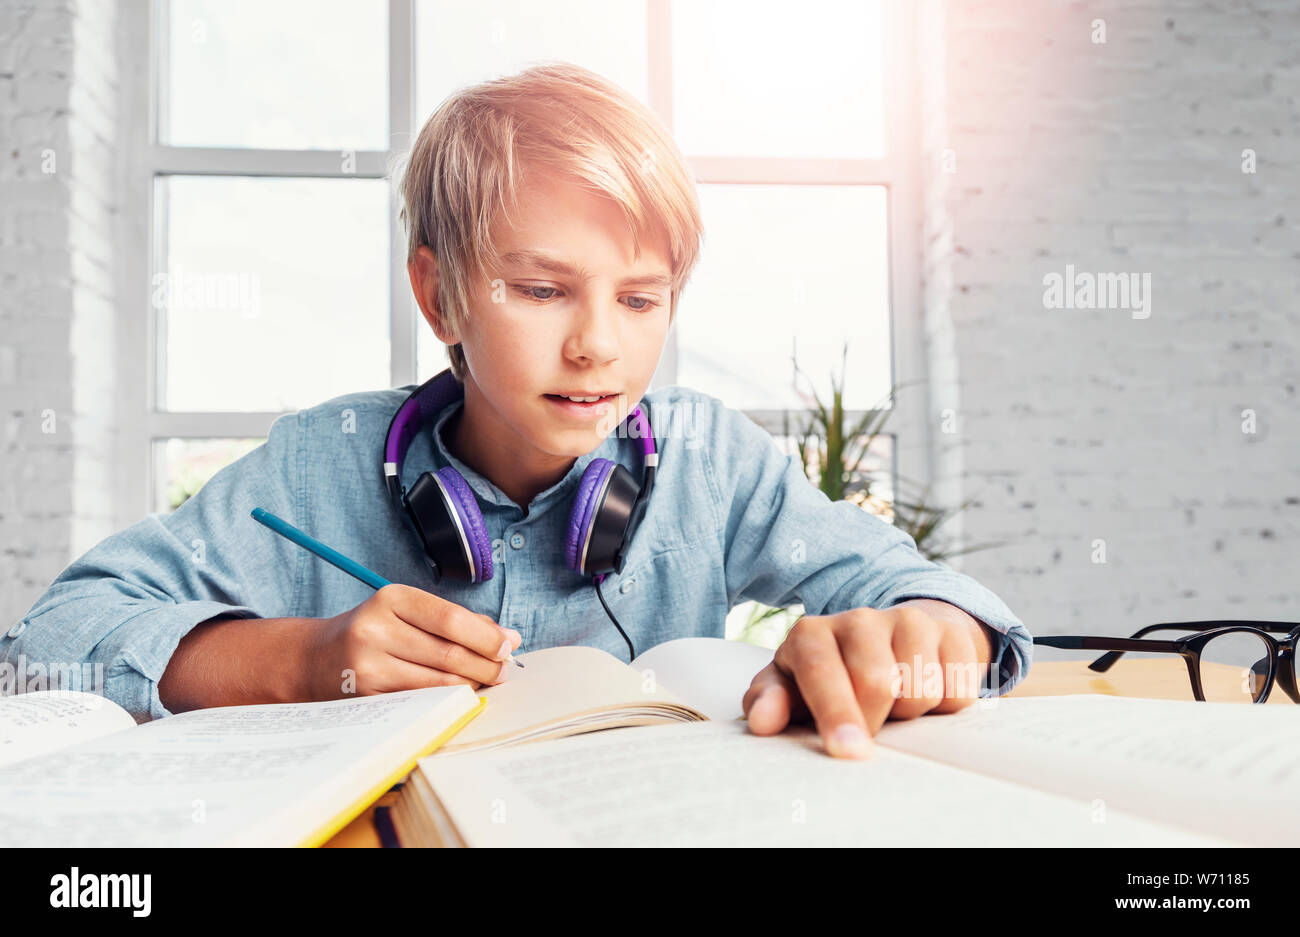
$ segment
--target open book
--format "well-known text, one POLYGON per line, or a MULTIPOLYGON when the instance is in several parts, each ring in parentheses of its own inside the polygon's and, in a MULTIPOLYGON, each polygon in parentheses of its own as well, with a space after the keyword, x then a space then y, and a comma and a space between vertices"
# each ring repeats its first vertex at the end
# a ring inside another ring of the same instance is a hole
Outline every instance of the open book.
MULTIPOLYGON (((707 714, 684 704, 654 683, 653 664, 673 647, 642 654, 636 671, 602 651, 584 647, 556 648, 529 654, 527 669, 511 668, 508 682, 476 693, 466 684, 315 703, 225 707, 188 712, 139 725, 123 708, 96 694, 59 690, 0 697, 0 845, 318 845, 329 838, 415 767, 416 759, 441 746, 462 750, 486 748, 614 728, 706 720, 707 714)), ((757 672, 772 652, 746 645, 757 672)), ((708 666, 706 658, 695 657, 695 666, 708 666)))
POLYGON ((138 725, 126 710, 98 694, 59 690, 0 696, 0 846, 317 845, 330 837, 409 772, 418 757, 435 749, 483 710, 484 703, 467 684, 316 703, 222 707, 188 712, 138 725))
POLYGON ((752 736, 741 716, 742 695, 772 652, 716 639, 689 637, 652 648, 628 666, 589 648, 556 648, 520 655, 528 670, 513 673, 508 683, 480 691, 488 700, 486 714, 436 753, 420 759, 390 814, 404 846, 688 846, 755 845, 1004 846, 1014 845, 1167 846, 1291 845, 1300 827, 1300 719, 1290 707, 1078 695, 981 700, 956 713, 885 723, 871 758, 860 761, 830 758, 812 726, 793 727, 775 737, 752 736), (711 718, 703 723, 639 727, 568 737, 528 729, 561 710, 594 712, 607 704, 628 708, 628 692, 642 686, 650 708, 671 701, 711 718), (567 659, 604 657, 600 686, 577 679, 567 659))
POLYGON ((478 691, 487 702, 486 711, 442 749, 449 752, 482 751, 616 728, 703 721, 740 715, 740 696, 730 699, 730 683, 719 687, 720 693, 710 691, 709 675, 720 666, 747 673, 746 682, 771 661, 773 652, 753 645, 714 639, 680 639, 661 644, 641 654, 629 665, 598 649, 584 646, 563 646, 515 655, 526 664, 525 669, 511 668, 506 682, 478 691), (696 690, 689 705, 658 680, 661 673, 671 673, 676 684, 687 683, 696 690))

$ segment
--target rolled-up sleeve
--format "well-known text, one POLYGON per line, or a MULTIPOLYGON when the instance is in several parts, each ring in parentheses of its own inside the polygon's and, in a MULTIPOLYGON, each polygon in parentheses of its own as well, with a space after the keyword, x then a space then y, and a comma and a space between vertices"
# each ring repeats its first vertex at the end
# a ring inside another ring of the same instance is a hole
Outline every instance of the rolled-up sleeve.
POLYGON ((102 693, 141 721, 171 715, 159 699, 157 685, 180 640, 196 625, 218 616, 269 618, 292 616, 303 573, 303 550, 263 529, 249 516, 253 507, 262 507, 294 524, 300 513, 303 485, 298 414, 277 418, 264 444, 218 472, 193 496, 170 514, 154 513, 102 541, 65 569, 19 622, 0 638, 0 662, 9 663, 17 676, 71 666, 102 679, 102 693))
POLYGON ((708 395, 703 395, 711 421, 705 450, 723 552, 729 606, 751 600, 775 607, 801 603, 809 615, 825 615, 862 607, 885 609, 911 598, 936 598, 963 609, 997 633, 991 649, 990 669, 981 687, 981 697, 1005 696, 1027 674, 1032 662, 1032 638, 1027 628, 995 593, 971 577, 923 557, 910 534, 848 501, 832 501, 808 480, 796 456, 784 454, 770 434, 743 414, 708 395))

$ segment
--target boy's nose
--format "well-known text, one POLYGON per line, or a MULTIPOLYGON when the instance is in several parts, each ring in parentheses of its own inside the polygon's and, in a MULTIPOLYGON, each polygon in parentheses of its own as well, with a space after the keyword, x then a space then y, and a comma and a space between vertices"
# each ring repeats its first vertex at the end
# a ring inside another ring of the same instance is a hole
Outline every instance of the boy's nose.
POLYGON ((585 359, 598 364, 603 364, 618 358, 620 344, 614 314, 604 309, 588 304, 576 317, 565 349, 571 357, 585 359))

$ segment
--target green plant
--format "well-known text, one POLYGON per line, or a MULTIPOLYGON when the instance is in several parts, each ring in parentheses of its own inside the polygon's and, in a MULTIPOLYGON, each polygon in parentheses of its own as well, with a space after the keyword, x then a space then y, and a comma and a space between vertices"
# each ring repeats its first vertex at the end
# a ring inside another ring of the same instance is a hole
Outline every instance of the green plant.
MULTIPOLYGON (((893 385, 885 399, 864 413, 850 428, 843 402, 848 343, 844 343, 840 376, 831 375, 831 394, 828 405, 823 402, 809 378, 811 404, 806 412, 806 423, 794 435, 790 431, 790 412, 783 414, 784 436, 797 438, 797 450, 804 473, 831 501, 846 500, 880 516, 911 536, 919 553, 934 562, 943 562, 951 557, 1001 545, 996 542, 953 548, 941 541, 940 528, 972 503, 970 499, 951 509, 929 503, 930 491, 925 487, 912 501, 896 494, 889 500, 872 494, 870 475, 862 470, 862 463, 877 436, 881 434, 892 410, 886 405, 903 385, 893 385)), ((779 643, 802 612, 800 606, 771 607, 756 602, 737 638, 766 646, 779 643)), ((807 377, 792 355, 796 375, 807 377)), ((899 487, 918 487, 900 476, 899 487)))
MULTIPOLYGON (((881 405, 869 409, 852 429, 846 429, 843 401, 843 375, 838 382, 831 374, 832 392, 830 407, 823 404, 815 389, 811 390, 813 405, 808 412, 809 422, 798 433, 798 454, 805 473, 832 501, 843 500, 853 488, 855 476, 867 451, 888 418, 890 411, 881 405), (810 450, 814 450, 818 458, 815 466, 810 464, 810 450)), ((788 410, 783 415, 783 431, 790 437, 788 410)), ((805 374, 792 355, 796 375, 805 374)), ((847 362, 847 341, 843 350, 842 364, 847 362)), ((869 480, 864 487, 869 490, 869 480)))

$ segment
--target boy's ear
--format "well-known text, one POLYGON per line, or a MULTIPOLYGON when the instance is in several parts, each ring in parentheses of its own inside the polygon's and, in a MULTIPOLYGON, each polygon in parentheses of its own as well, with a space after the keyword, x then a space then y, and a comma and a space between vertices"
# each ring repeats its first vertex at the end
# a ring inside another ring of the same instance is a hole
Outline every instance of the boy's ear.
POLYGON ((443 316, 437 302, 439 279, 439 273, 437 260, 430 247, 425 245, 418 248, 415 257, 408 262, 408 273, 414 295, 424 317, 428 321, 438 339, 445 344, 451 345, 461 341, 455 329, 451 328, 443 316))

